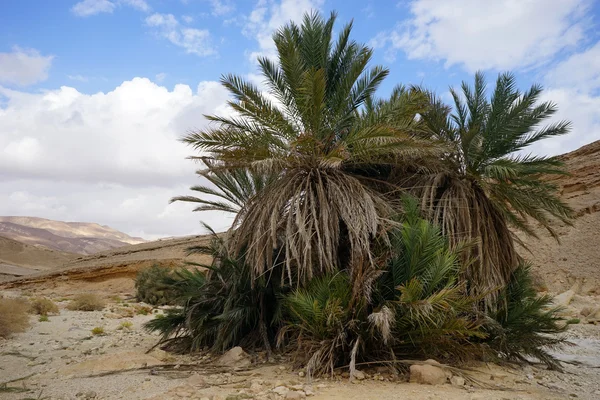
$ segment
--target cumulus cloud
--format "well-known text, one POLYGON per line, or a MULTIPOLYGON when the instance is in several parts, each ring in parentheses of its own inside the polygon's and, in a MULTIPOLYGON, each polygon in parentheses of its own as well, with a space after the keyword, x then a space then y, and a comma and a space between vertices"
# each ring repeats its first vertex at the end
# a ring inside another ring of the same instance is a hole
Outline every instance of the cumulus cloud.
POLYGON ((375 47, 387 47, 389 57, 393 58, 396 50, 403 50, 409 59, 444 60, 446 66, 461 65, 471 72, 480 69, 490 69, 503 70, 535 66, 545 62, 562 50, 575 46, 585 36, 586 24, 585 14, 591 2, 587 0, 533 0, 525 1, 503 0, 485 2, 478 0, 412 0, 409 6, 411 16, 408 20, 400 22, 394 30, 380 33, 372 42, 375 47))
POLYGON ((247 36, 255 38, 258 43, 259 49, 251 52, 249 55, 250 60, 254 62, 260 56, 274 57, 275 53, 275 46, 272 40, 272 34, 278 29, 289 21, 300 22, 306 12, 313 10, 317 11, 322 7, 324 0, 282 0, 280 1, 259 1, 257 5, 247 17, 243 32, 247 36))
POLYGON ((23 49, 19 47, 14 47, 11 53, 0 53, 0 83, 7 84, 11 84, 23 86, 29 85, 46 80, 48 76, 48 72, 52 64, 54 56, 44 56, 34 49, 23 49))
POLYGON ((55 219, 99 222, 133 233, 152 237, 185 234, 202 231, 197 221, 202 218, 222 228, 223 215, 213 214, 193 217, 187 204, 167 205, 170 197, 187 193, 187 187, 199 183, 194 173, 198 166, 185 158, 193 152, 177 140, 187 131, 203 127, 206 122, 201 115, 214 113, 223 114, 229 112, 225 105, 227 93, 216 81, 201 82, 195 90, 186 85, 176 85, 171 91, 144 78, 135 78, 106 93, 84 94, 69 86, 36 94, 0 88, 0 168, 0 200, 4 214, 41 216, 55 219))
POLYGON ((177 46, 185 49, 186 53, 193 54, 200 56, 207 56, 215 53, 215 49, 212 47, 210 35, 209 31, 186 27, 182 26, 174 15, 170 14, 164 14, 156 13, 147 17, 145 21, 147 26, 155 28, 158 35, 168 40, 173 44, 177 46))

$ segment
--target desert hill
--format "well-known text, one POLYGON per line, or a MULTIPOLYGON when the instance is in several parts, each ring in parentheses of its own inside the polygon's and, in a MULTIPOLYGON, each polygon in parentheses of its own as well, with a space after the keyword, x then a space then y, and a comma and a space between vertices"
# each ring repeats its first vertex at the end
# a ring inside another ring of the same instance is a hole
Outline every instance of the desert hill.
MULTIPOLYGON (((58 285, 75 283, 75 288, 78 292, 91 285, 95 290, 100 286, 98 282, 109 281, 119 281, 108 284, 114 289, 114 285, 119 286, 120 290, 130 290, 133 286, 133 279, 139 270, 154 264, 173 267, 182 266, 187 262, 206 263, 210 262, 210 257, 202 255, 187 255, 187 249, 192 246, 200 244, 206 244, 209 239, 209 236, 188 236, 184 237, 165 239, 126 246, 89 255, 77 255, 54 267, 39 272, 35 271, 28 275, 0 284, 0 287, 5 288, 20 286, 40 285, 52 289, 58 285)), ((3 268, 0 264, 0 273, 3 268)))
POLYGON ((41 245, 58 251, 82 254, 91 254, 133 244, 143 243, 145 239, 130 236, 109 227, 93 223, 69 222, 56 221, 33 217, 6 217, 0 217, 0 236, 7 237, 20 242, 32 245, 41 245))
POLYGON ((563 199, 576 211, 576 218, 571 226, 562 224, 556 227, 560 240, 559 244, 541 228, 536 229, 539 239, 521 236, 529 247, 531 253, 523 252, 524 256, 534 264, 536 272, 540 275, 548 289, 553 292, 560 292, 570 288, 577 283, 582 294, 600 294, 600 140, 560 156, 570 174, 551 179, 559 187, 563 199))
POLYGON ((41 246, 35 246, 0 236, 0 281, 10 278, 17 277, 43 271, 51 270, 76 258, 76 254, 61 252, 41 246))

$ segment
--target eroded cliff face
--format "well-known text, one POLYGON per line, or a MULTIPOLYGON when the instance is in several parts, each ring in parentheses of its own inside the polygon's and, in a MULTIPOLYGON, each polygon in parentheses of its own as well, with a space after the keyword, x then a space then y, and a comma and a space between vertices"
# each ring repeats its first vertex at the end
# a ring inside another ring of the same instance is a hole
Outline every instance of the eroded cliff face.
POLYGON ((580 285, 579 292, 583 294, 600 294, 600 140, 577 149, 560 157, 564 162, 569 175, 554 177, 550 180, 559 186, 562 198, 576 211, 576 218, 571 226, 564 224, 557 224, 556 228, 560 241, 558 242, 540 227, 536 229, 539 238, 520 236, 528 246, 529 252, 522 249, 522 255, 533 263, 536 271, 551 292, 560 292, 570 288, 576 283, 580 285))

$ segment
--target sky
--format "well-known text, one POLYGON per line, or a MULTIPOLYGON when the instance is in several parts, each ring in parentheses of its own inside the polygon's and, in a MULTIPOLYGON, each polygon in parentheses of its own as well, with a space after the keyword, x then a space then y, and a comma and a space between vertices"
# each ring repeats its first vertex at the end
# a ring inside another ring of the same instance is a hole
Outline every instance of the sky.
POLYGON ((186 133, 207 126, 203 114, 227 114, 227 92, 219 84, 220 75, 234 73, 260 84, 255 57, 274 54, 271 34, 288 20, 300 21, 304 12, 315 10, 327 15, 334 10, 339 14, 336 29, 353 19, 353 38, 374 48, 373 64, 385 65, 392 71, 377 94, 385 97, 396 84, 422 84, 449 101, 449 87, 457 87, 480 69, 491 83, 500 72, 513 71, 522 90, 537 82, 546 88, 542 99, 554 101, 559 107, 556 119, 570 119, 574 125, 571 134, 540 143, 530 150, 536 154, 556 155, 600 139, 600 3, 592 0, 361 0, 38 0, 0 1, 0 215, 34 216, 66 221, 97 222, 146 239, 202 233, 201 220, 222 231, 231 223, 231 217, 220 213, 192 213, 190 203, 168 203, 172 196, 191 194, 188 187, 201 183, 195 172, 200 166, 185 158, 195 153, 178 140, 186 133))

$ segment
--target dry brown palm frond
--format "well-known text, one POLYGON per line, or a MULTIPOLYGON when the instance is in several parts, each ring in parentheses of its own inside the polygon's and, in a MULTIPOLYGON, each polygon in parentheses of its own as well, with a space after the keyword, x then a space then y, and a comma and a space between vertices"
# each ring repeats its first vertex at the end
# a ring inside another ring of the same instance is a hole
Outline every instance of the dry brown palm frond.
POLYGON ((486 294, 486 302, 492 304, 499 289, 507 284, 511 274, 519 263, 519 257, 515 248, 511 232, 504 216, 476 182, 461 179, 449 173, 439 173, 420 177, 414 181, 412 192, 421 200, 421 207, 426 214, 427 218, 439 224, 444 235, 448 237, 453 246, 465 241, 473 244, 462 252, 463 261, 472 260, 464 272, 464 276, 469 283, 469 291, 476 296, 486 294))
POLYGON ((373 239, 383 231, 384 216, 390 212, 388 204, 378 195, 366 187, 357 179, 337 169, 318 168, 296 168, 289 170, 277 181, 266 188, 248 204, 241 220, 234 223, 237 227, 234 244, 235 252, 245 251, 246 260, 253 266, 253 277, 262 276, 283 260, 285 279, 292 286, 300 285, 314 277, 337 271, 341 265, 359 268, 358 275, 371 275, 370 268, 373 262, 370 250, 373 239))

